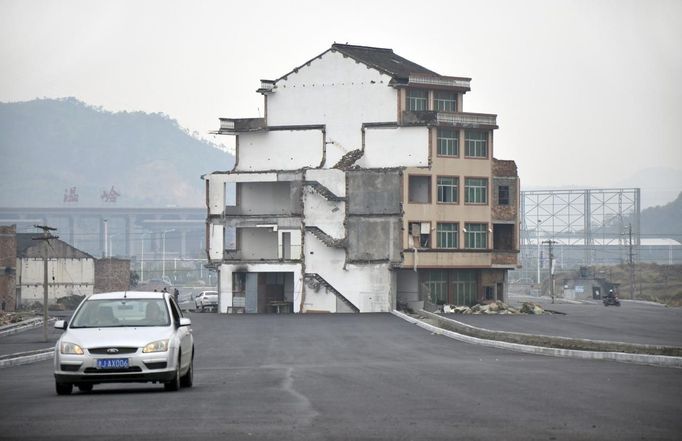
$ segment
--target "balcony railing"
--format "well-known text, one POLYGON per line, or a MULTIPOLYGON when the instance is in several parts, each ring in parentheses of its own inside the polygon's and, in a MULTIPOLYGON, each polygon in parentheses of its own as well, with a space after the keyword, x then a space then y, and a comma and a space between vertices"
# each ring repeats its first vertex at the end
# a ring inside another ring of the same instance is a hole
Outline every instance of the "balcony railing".
POLYGON ((409 85, 422 85, 446 87, 470 90, 470 78, 451 77, 419 74, 409 74, 409 85))
POLYGON ((454 113, 430 111, 403 111, 403 125, 441 125, 465 128, 498 129, 496 121, 496 115, 492 114, 465 113, 461 112, 454 113))

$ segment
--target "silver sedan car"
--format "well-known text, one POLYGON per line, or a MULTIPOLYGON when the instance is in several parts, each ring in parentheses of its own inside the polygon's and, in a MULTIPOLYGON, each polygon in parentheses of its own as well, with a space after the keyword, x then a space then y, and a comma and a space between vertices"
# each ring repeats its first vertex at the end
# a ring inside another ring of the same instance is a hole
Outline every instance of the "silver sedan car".
POLYGON ((84 392, 90 392, 94 385, 102 383, 137 382, 163 383, 166 390, 176 391, 181 387, 191 387, 193 382, 193 368, 194 346, 190 319, 183 317, 180 309, 168 293, 154 292, 112 292, 92 295, 84 300, 75 311, 70 322, 60 320, 55 323, 55 328, 65 330, 55 346, 54 369, 56 392, 60 395, 70 394, 74 385, 84 392))

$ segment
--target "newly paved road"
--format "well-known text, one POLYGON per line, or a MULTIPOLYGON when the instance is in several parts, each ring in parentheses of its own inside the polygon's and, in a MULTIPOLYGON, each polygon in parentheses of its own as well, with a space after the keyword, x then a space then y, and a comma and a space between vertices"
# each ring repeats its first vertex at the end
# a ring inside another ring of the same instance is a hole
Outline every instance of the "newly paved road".
POLYGON ((388 314, 344 315, 265 315, 221 316, 214 314, 192 314, 197 349, 195 387, 172 394, 157 385, 113 385, 96 387, 92 394, 55 395, 50 361, 0 370, 0 439, 194 439, 343 440, 348 439, 399 440, 490 439, 544 440, 605 439, 680 439, 681 427, 682 370, 606 362, 585 361, 529 355, 466 344, 435 335, 388 314))
POLYGON ((518 301, 533 300, 547 309, 558 311, 565 314, 540 315, 477 315, 445 314, 446 317, 474 326, 494 330, 576 338, 646 344, 676 346, 682 346, 682 308, 668 308, 660 305, 623 301, 621 307, 604 307, 601 303, 567 304, 558 303, 552 304, 551 300, 522 298, 518 301))

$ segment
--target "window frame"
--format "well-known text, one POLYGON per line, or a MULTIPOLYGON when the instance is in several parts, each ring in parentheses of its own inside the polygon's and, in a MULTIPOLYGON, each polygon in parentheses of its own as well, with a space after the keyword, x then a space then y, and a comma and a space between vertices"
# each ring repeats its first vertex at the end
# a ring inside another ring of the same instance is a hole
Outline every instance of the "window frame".
POLYGON ((511 199, 510 186, 508 185, 498 185, 498 196, 497 205, 502 206, 507 206, 511 205, 511 199), (505 189, 506 197, 506 201, 504 204, 503 201, 502 196, 503 192, 503 188, 505 189))
POLYGON ((465 132, 464 155, 466 158, 479 159, 488 159, 490 150, 489 147, 489 131, 468 129, 465 132), (479 139, 470 136, 474 134, 481 134, 483 139, 479 139), (477 153, 480 148, 481 150, 481 145, 484 150, 485 155, 477 153))
POLYGON ((489 188, 489 184, 490 180, 486 177, 469 176, 464 178, 464 205, 488 205, 489 197, 488 198, 489 188), (480 180, 485 181, 484 193, 485 199, 483 202, 475 201, 475 197, 473 201, 469 199, 470 191, 482 188, 481 186, 474 186, 469 185, 469 180, 480 180))
POLYGON ((437 197, 436 199, 438 204, 457 205, 459 204, 459 191, 460 187, 459 182, 459 176, 439 175, 436 180, 437 180, 437 197), (454 190, 451 190, 451 194, 455 197, 453 201, 449 201, 441 200, 441 187, 448 188, 454 187, 454 190), (441 185, 440 179, 454 179, 454 185, 441 185))
POLYGON ((455 113, 457 112, 457 93, 449 91, 441 90, 435 90, 433 93, 433 110, 438 112, 455 113), (447 96, 452 96, 452 99, 448 98, 441 98, 441 96, 447 96), (451 107, 453 109, 448 111, 447 107, 451 107), (443 104, 443 109, 440 108, 441 103, 443 104), (452 103, 452 106, 448 106, 449 103, 452 103))
POLYGON ((426 89, 412 88, 406 89, 406 99, 405 106, 407 111, 429 111, 429 91, 426 89), (417 99, 421 103, 423 99, 424 108, 416 108, 417 99), (423 92, 424 96, 414 96, 411 94, 422 94, 423 92), (415 104, 414 109, 412 104, 415 104))
POLYGON ((489 233, 488 229, 489 229, 488 223, 478 222, 466 222, 464 228, 464 249, 471 250, 488 250, 489 233), (479 230, 473 230, 474 226, 479 227, 483 228, 479 230), (481 235, 483 239, 483 246, 479 246, 481 241, 481 235))
POLYGON ((436 226, 436 248, 441 250, 452 249, 459 249, 459 222, 438 222, 436 226), (454 230, 443 230, 440 228, 445 226, 454 226, 454 230), (446 239, 443 243, 442 239, 446 239))
POLYGON ((436 127, 436 150, 437 156, 441 157, 445 157, 458 158, 460 155, 459 142, 460 136, 459 129, 455 128, 447 127, 436 127), (445 146, 446 151, 450 146, 454 150, 454 154, 443 153, 441 146, 441 140, 445 146), (446 131, 444 130, 452 131, 455 137, 449 138, 444 136, 440 136, 442 131, 446 131), (452 146, 449 145, 449 141, 452 141, 452 146))

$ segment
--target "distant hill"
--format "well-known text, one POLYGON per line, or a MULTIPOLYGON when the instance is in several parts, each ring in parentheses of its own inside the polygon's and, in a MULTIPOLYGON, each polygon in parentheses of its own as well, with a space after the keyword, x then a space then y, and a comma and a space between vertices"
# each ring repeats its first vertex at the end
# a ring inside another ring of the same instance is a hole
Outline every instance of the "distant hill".
POLYGON ((651 207, 641 211, 640 215, 641 229, 641 233, 645 235, 655 235, 663 237, 668 236, 679 241, 682 241, 682 193, 679 193, 676 199, 668 204, 661 206, 651 207))
POLYGON ((210 143, 193 137, 166 115, 140 112, 110 112, 87 105, 74 98, 44 99, 14 103, 0 103, 0 206, 26 207, 89 206, 144 207, 199 207, 205 204, 205 186, 200 176, 213 171, 231 169, 235 158, 210 143), (73 187, 79 202, 64 202, 73 187))

